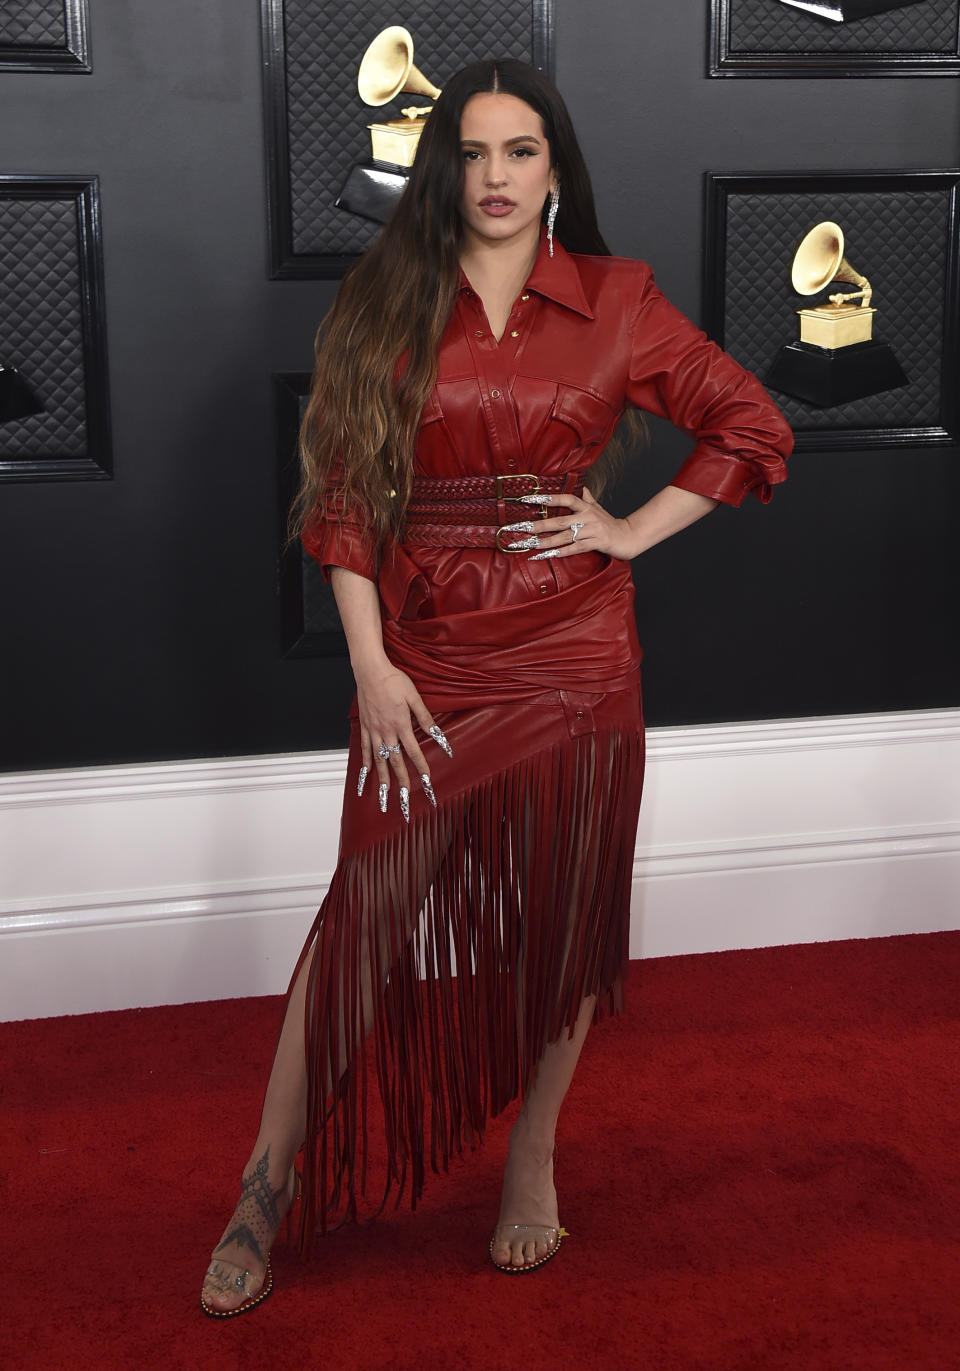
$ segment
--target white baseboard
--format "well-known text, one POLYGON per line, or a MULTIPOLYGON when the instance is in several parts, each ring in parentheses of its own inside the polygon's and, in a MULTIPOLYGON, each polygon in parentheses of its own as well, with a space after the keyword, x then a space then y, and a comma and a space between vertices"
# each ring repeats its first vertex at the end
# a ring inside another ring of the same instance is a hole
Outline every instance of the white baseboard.
MULTIPOLYGON (((0 1019, 14 1019, 281 992, 335 866, 346 753, 329 752, 0 775, 0 1019)), ((650 730, 646 787, 634 869, 631 956, 649 956, 960 928, 960 709, 650 730)))

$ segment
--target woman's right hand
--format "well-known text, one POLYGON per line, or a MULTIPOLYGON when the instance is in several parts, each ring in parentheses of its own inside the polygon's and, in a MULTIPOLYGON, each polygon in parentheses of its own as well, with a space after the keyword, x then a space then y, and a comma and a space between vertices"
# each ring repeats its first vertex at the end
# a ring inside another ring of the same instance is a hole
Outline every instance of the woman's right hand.
POLYGON ((396 783, 402 815, 409 823, 410 807, 410 782, 407 759, 415 770, 423 789, 431 803, 436 806, 430 768, 414 735, 414 722, 426 733, 431 734, 448 755, 452 755, 446 739, 432 717, 410 677, 384 660, 383 664, 356 674, 361 741, 362 764, 358 785, 358 796, 362 794, 371 771, 375 770, 378 778, 378 795, 381 812, 386 812, 392 782, 396 783), (388 759, 378 755, 381 744, 391 749, 388 759))

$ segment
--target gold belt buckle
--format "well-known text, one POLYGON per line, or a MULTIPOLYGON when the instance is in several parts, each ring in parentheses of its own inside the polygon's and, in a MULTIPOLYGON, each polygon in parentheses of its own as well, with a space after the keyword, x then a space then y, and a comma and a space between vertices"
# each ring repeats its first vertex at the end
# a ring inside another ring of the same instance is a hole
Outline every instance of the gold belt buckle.
MULTIPOLYGON (((526 493, 532 495, 540 494, 541 488, 539 476, 533 473, 514 473, 516 474, 497 475, 496 479, 497 485, 497 502, 514 501, 519 500, 520 496, 512 496, 503 490, 503 482, 525 480, 534 482, 534 488, 526 493)), ((548 518, 548 508, 542 504, 539 509, 539 517, 548 518)))
MULTIPOLYGON (((534 482, 534 488, 527 493, 534 495, 538 494, 541 488, 539 477, 532 473, 517 473, 496 476, 498 503, 510 500, 519 500, 519 496, 512 496, 504 492, 503 483, 511 481, 525 480, 534 482)), ((506 529, 505 525, 497 528, 495 536, 495 545, 499 550, 509 553, 521 553, 529 550, 529 545, 523 539, 515 546, 504 546, 501 542, 501 535, 506 529)), ((547 506, 541 505, 539 509, 539 517, 544 518, 548 517, 547 506)), ((517 538, 517 532, 510 530, 511 537, 517 538)), ((534 513, 530 509, 531 519, 534 513)))
POLYGON ((497 485, 497 501, 515 500, 519 498, 503 492, 503 482, 526 480, 535 482, 534 489, 527 493, 536 495, 541 489, 538 475, 531 473, 514 473, 516 474, 497 475, 496 479, 497 485))

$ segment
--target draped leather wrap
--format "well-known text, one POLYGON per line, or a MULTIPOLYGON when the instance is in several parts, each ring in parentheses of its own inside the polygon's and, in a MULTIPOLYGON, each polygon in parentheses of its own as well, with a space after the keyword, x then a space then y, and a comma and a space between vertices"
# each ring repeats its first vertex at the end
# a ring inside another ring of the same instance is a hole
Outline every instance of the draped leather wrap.
MULTIPOLYGON (((379 582, 382 603, 384 645, 391 662, 412 676, 430 710, 458 710, 476 703, 506 703, 563 688, 591 691, 624 690, 635 683, 640 654, 633 611, 634 589, 628 566, 603 557, 590 559, 598 564, 592 574, 550 594, 520 603, 497 603, 480 594, 476 608, 457 613, 435 614, 427 578, 401 544, 394 542, 384 553, 379 582)), ((499 555, 486 553, 488 562, 499 555)))

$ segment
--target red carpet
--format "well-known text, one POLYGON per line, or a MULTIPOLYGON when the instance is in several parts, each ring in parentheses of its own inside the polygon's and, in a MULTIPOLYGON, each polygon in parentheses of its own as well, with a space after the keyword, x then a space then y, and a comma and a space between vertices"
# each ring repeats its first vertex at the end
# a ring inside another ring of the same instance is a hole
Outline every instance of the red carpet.
POLYGON ((504 1277, 486 1262, 509 1120, 495 1122, 482 1149, 429 1183, 424 1202, 321 1242, 309 1264, 278 1242, 274 1296, 250 1316, 222 1324, 202 1317, 196 1299, 208 1254, 234 1204, 240 1167, 251 1145, 280 1002, 273 999, 212 1003, 0 1025, 7 1242, 0 1363, 26 1371, 324 1368, 643 1368, 648 1371, 928 1371, 960 1369, 960 1031, 960 932, 661 959, 632 965, 627 1014, 592 1033, 561 1124, 558 1178, 562 1219, 572 1235, 555 1261, 530 1277, 504 1277))

